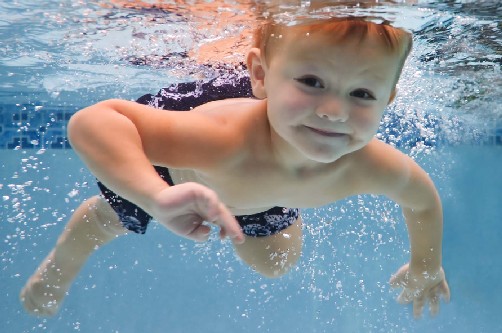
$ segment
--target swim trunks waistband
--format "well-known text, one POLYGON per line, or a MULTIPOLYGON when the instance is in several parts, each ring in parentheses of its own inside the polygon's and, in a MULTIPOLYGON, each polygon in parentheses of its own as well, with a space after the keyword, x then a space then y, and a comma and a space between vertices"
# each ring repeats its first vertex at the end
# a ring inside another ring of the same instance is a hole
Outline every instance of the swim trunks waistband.
MULTIPOLYGON (((264 212, 250 215, 240 215, 235 217, 241 227, 244 234, 253 237, 262 237, 276 234, 287 228, 297 220, 299 216, 299 209, 293 208, 274 207, 264 212)), ((121 197, 106 187, 105 185, 98 181, 98 185, 103 196, 116 212, 123 226, 127 229, 136 233, 141 234, 145 233, 148 225, 152 219, 150 215, 133 203, 121 197)), ((157 173, 171 186, 175 186, 167 168, 155 166, 157 173)))

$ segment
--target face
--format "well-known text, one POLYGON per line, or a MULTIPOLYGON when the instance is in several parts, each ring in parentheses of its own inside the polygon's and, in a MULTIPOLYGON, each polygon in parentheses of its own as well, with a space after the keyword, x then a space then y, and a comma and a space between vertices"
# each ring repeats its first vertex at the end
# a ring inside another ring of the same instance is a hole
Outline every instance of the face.
POLYGON ((275 144, 294 152, 303 157, 316 162, 330 163, 367 145, 376 133, 383 113, 393 94, 394 81, 398 68, 398 56, 392 54, 377 42, 369 38, 362 42, 344 42, 335 45, 321 34, 307 36, 288 36, 274 52, 267 66, 265 59, 257 60, 261 65, 263 80, 263 97, 267 98, 268 115, 275 139, 275 144))

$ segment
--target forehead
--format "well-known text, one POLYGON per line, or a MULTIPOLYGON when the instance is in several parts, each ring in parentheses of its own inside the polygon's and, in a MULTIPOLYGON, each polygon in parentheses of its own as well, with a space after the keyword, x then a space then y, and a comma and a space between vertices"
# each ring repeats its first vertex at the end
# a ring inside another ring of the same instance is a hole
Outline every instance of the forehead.
POLYGON ((341 39, 327 33, 319 33, 299 32, 293 31, 274 37, 278 40, 272 52, 284 58, 294 59, 299 61, 303 60, 322 61, 331 62, 341 58, 355 64, 360 63, 374 63, 380 65, 386 64, 387 65, 397 63, 399 59, 399 53, 390 50, 379 40, 375 38, 367 37, 360 39, 353 39, 347 38, 341 39))
POLYGON ((336 41, 328 34, 319 33, 301 34, 296 33, 279 36, 280 42, 272 53, 274 53, 269 64, 272 70, 286 71, 290 73, 299 73, 308 72, 312 74, 324 76, 332 76, 337 79, 360 79, 369 84, 373 83, 377 85, 384 83, 391 85, 395 84, 399 65, 399 55, 385 47, 380 41, 369 38, 359 40, 347 39, 336 41))
POLYGON ((370 34, 362 35, 340 34, 324 31, 312 31, 291 27, 278 32, 271 34, 269 45, 275 48, 283 49, 292 48, 310 47, 310 50, 306 49, 305 51, 320 51, 331 48, 342 48, 355 50, 360 49, 373 49, 378 52, 389 57, 398 56, 398 52, 389 48, 386 44, 382 37, 377 34, 370 34))

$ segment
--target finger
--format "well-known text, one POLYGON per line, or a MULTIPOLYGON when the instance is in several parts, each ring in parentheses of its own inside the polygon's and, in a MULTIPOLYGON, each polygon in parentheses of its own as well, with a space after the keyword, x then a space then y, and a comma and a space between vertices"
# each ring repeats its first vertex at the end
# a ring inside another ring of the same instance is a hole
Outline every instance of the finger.
POLYGON ((206 221, 213 222, 217 219, 221 212, 220 202, 215 192, 209 189, 202 186, 194 188, 198 190, 191 193, 195 195, 195 205, 197 213, 201 215, 206 221))
POLYGON ((222 209, 219 217, 215 223, 220 226, 220 236, 222 239, 228 236, 234 243, 238 244, 242 244, 245 238, 241 228, 237 221, 225 207, 222 204, 222 209))
POLYGON ((443 296, 444 301, 448 303, 449 301, 450 303, 450 290, 448 284, 446 280, 443 280, 440 284, 439 286, 440 292, 443 296))
POLYGON ((431 294, 429 298, 429 303, 430 313, 432 316, 436 316, 439 312, 439 296, 437 293, 440 291, 438 290, 434 291, 431 291, 431 294))
POLYGON ((416 297, 413 302, 413 312, 414 318, 418 319, 419 318, 423 315, 422 314, 425 302, 425 298, 423 294, 422 292, 422 294, 416 297))
POLYGON ((188 234, 184 237, 186 237, 192 240, 200 242, 203 242, 208 240, 211 229, 208 225, 200 224, 188 234))
POLYGON ((389 283, 392 288, 399 288, 403 286, 402 278, 396 274, 397 275, 392 275, 391 280, 390 278, 389 283))
POLYGON ((221 234, 230 237, 235 242, 239 244, 244 242, 244 236, 238 223, 227 208, 220 202, 215 192, 208 189, 202 192, 203 195, 198 197, 197 203, 201 214, 205 220, 219 226, 221 229, 221 234))
POLYGON ((401 293, 396 299, 398 303, 403 304, 408 304, 412 302, 413 298, 412 293, 408 291, 410 290, 404 289, 401 293))
POLYGON ((389 281, 390 286, 394 288, 397 288, 406 286, 407 274, 409 264, 405 264, 394 274, 391 277, 389 281))

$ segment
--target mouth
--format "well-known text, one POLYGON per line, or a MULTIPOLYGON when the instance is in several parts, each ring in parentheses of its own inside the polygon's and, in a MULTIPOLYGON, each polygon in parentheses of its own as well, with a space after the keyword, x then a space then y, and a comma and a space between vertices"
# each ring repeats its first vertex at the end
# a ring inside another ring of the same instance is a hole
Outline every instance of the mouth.
POLYGON ((340 137, 344 137, 348 135, 347 133, 335 132, 335 131, 320 129, 307 126, 305 126, 306 128, 315 133, 325 137, 334 137, 332 138, 340 137))

